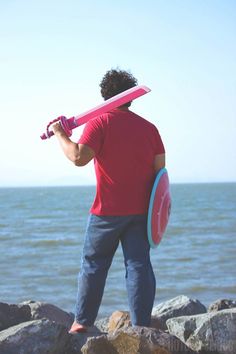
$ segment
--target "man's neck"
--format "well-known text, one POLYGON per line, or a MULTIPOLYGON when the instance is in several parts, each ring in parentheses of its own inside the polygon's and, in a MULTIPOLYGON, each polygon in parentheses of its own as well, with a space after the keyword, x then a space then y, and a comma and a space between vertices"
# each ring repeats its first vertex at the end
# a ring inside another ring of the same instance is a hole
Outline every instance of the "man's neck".
POLYGON ((122 106, 115 108, 118 110, 127 111, 130 109, 126 106, 122 106))

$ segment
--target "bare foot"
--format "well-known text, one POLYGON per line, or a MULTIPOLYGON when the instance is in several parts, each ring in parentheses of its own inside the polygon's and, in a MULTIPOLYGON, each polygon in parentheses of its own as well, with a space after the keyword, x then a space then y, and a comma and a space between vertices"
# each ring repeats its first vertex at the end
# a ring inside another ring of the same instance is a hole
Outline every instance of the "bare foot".
POLYGON ((87 332, 87 327, 83 325, 78 323, 75 321, 72 325, 69 331, 70 334, 83 333, 87 332))

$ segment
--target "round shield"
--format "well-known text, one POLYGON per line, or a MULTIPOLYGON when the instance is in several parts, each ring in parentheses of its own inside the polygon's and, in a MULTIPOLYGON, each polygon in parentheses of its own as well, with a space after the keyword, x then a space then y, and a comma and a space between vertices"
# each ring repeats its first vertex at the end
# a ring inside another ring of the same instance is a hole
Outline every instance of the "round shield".
POLYGON ((166 229, 168 223, 171 207, 171 200, 168 174, 166 168, 162 168, 158 173, 155 180, 151 194, 149 205, 148 214, 147 230, 149 243, 152 248, 155 248, 160 242, 166 229))

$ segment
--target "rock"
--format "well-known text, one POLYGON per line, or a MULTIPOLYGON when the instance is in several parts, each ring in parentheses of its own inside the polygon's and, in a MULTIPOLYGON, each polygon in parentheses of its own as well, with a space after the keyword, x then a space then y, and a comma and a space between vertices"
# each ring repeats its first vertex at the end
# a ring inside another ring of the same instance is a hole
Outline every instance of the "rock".
POLYGON ((3 354, 50 354, 74 354, 73 351, 70 351, 70 336, 67 331, 65 327, 59 324, 50 321, 46 319, 38 320, 25 322, 7 329, 1 332, 0 333, 0 353, 3 354))
POLYGON ((103 335, 98 337, 94 337, 88 338, 88 339, 86 343, 81 349, 81 353, 84 354, 115 354, 119 353, 117 352, 109 341, 106 335, 103 335))
POLYGON ((30 307, 26 305, 17 305, 4 303, 0 303, 0 331, 4 330, 10 327, 18 324, 22 322, 29 321, 31 318, 31 314, 30 307))
POLYGON ((224 310, 225 309, 235 308, 236 306, 236 301, 227 299, 221 299, 217 300, 211 304, 210 304, 208 308, 208 312, 224 310))
POLYGON ((190 348, 198 352, 205 353, 234 354, 236 353, 236 308, 228 309, 216 312, 210 312, 205 314, 193 316, 186 316, 169 319, 167 322, 169 332, 177 337, 182 341, 190 348))
POLYGON ((98 329, 97 330, 101 332, 102 333, 107 333, 108 331, 108 329, 109 317, 104 317, 106 318, 102 318, 96 321, 94 327, 98 329))
POLYGON ((139 327, 130 327, 109 334, 106 336, 102 336, 95 338, 89 338, 88 340, 81 350, 83 354, 128 354, 177 354, 175 353, 183 354, 183 353, 187 354, 194 353, 190 349, 177 338, 169 334, 159 330, 151 328, 139 327))
POLYGON ((101 336, 104 332, 96 326, 96 323, 94 326, 90 327, 86 333, 82 333, 70 335, 70 346, 71 350, 68 354, 76 353, 81 353, 81 349, 88 339, 97 337, 101 336))
POLYGON ((109 319, 108 326, 108 332, 113 332, 122 328, 126 328, 130 326, 131 326, 131 324, 129 312, 125 311, 115 311, 111 316, 109 319))
POLYGON ((31 313, 31 320, 36 320, 44 318, 48 319, 48 320, 56 322, 57 324, 61 324, 68 328, 70 328, 70 327, 74 320, 74 317, 70 314, 66 312, 54 305, 48 303, 31 301, 21 303, 24 305, 28 305, 30 307, 31 313))
POLYGON ((181 295, 170 300, 162 303, 153 308, 152 315, 152 321, 151 326, 155 328, 160 329, 167 330, 166 321, 170 318, 189 315, 194 315, 204 313, 206 313, 206 308, 200 301, 193 299, 188 298, 187 296, 181 295))
POLYGON ((118 353, 131 354, 137 353, 138 354, 159 354, 192 353, 192 351, 187 348, 185 344, 184 344, 177 338, 171 335, 160 330, 144 327, 140 327, 130 327, 122 331, 119 331, 110 336, 109 340, 118 351, 118 353), (127 352, 127 345, 129 350, 127 352), (136 349, 137 347, 136 351, 132 351, 136 349))
MULTIPOLYGON (((68 350, 68 354, 82 354, 81 349, 86 343, 90 338, 95 338, 96 336, 96 334, 94 334, 90 332, 91 333, 82 333, 78 334, 70 335, 70 339, 69 346, 70 350, 68 350)), ((98 336, 101 334, 97 334, 98 336)))

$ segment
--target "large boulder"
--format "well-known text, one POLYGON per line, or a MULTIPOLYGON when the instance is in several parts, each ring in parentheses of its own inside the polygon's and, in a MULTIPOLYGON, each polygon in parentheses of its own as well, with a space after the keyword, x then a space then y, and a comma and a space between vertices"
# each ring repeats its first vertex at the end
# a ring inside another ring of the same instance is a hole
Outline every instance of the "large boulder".
POLYGON ((147 354, 189 354, 194 352, 188 348, 177 338, 167 333, 156 329, 143 327, 130 327, 109 334, 97 337, 89 338, 81 350, 83 354, 147 354))
POLYGON ((61 324, 68 328, 70 327, 73 322, 74 319, 72 315, 64 311, 58 307, 54 305, 48 303, 36 301, 27 301, 22 303, 22 305, 27 305, 30 307, 31 315, 31 320, 36 320, 45 318, 58 324, 61 324))
POLYGON ((236 306, 236 301, 228 299, 219 299, 209 305, 208 310, 208 312, 216 311, 220 311, 226 309, 235 308, 236 306))
POLYGON ((0 332, 0 354, 14 354, 18 353, 27 354, 67 354, 65 353, 75 354, 70 349, 70 336, 64 326, 57 324, 46 319, 41 319, 43 320, 28 321, 12 327, 0 332))
POLYGON ((152 313, 152 327, 159 329, 165 330, 167 329, 166 322, 168 319, 181 316, 194 315, 204 313, 206 313, 206 307, 199 301, 195 299, 191 299, 187 296, 181 295, 170 300, 162 303, 154 307, 152 313))
POLYGON ((31 314, 30 307, 27 305, 17 305, 4 303, 0 303, 0 331, 4 330, 10 327, 18 324, 22 322, 29 321, 31 318, 31 314))
POLYGON ((205 353, 234 354, 236 353, 236 308, 228 309, 216 312, 210 312, 205 314, 193 316, 186 316, 169 319, 167 322, 167 326, 170 333, 176 336, 190 348, 198 352, 205 353))

